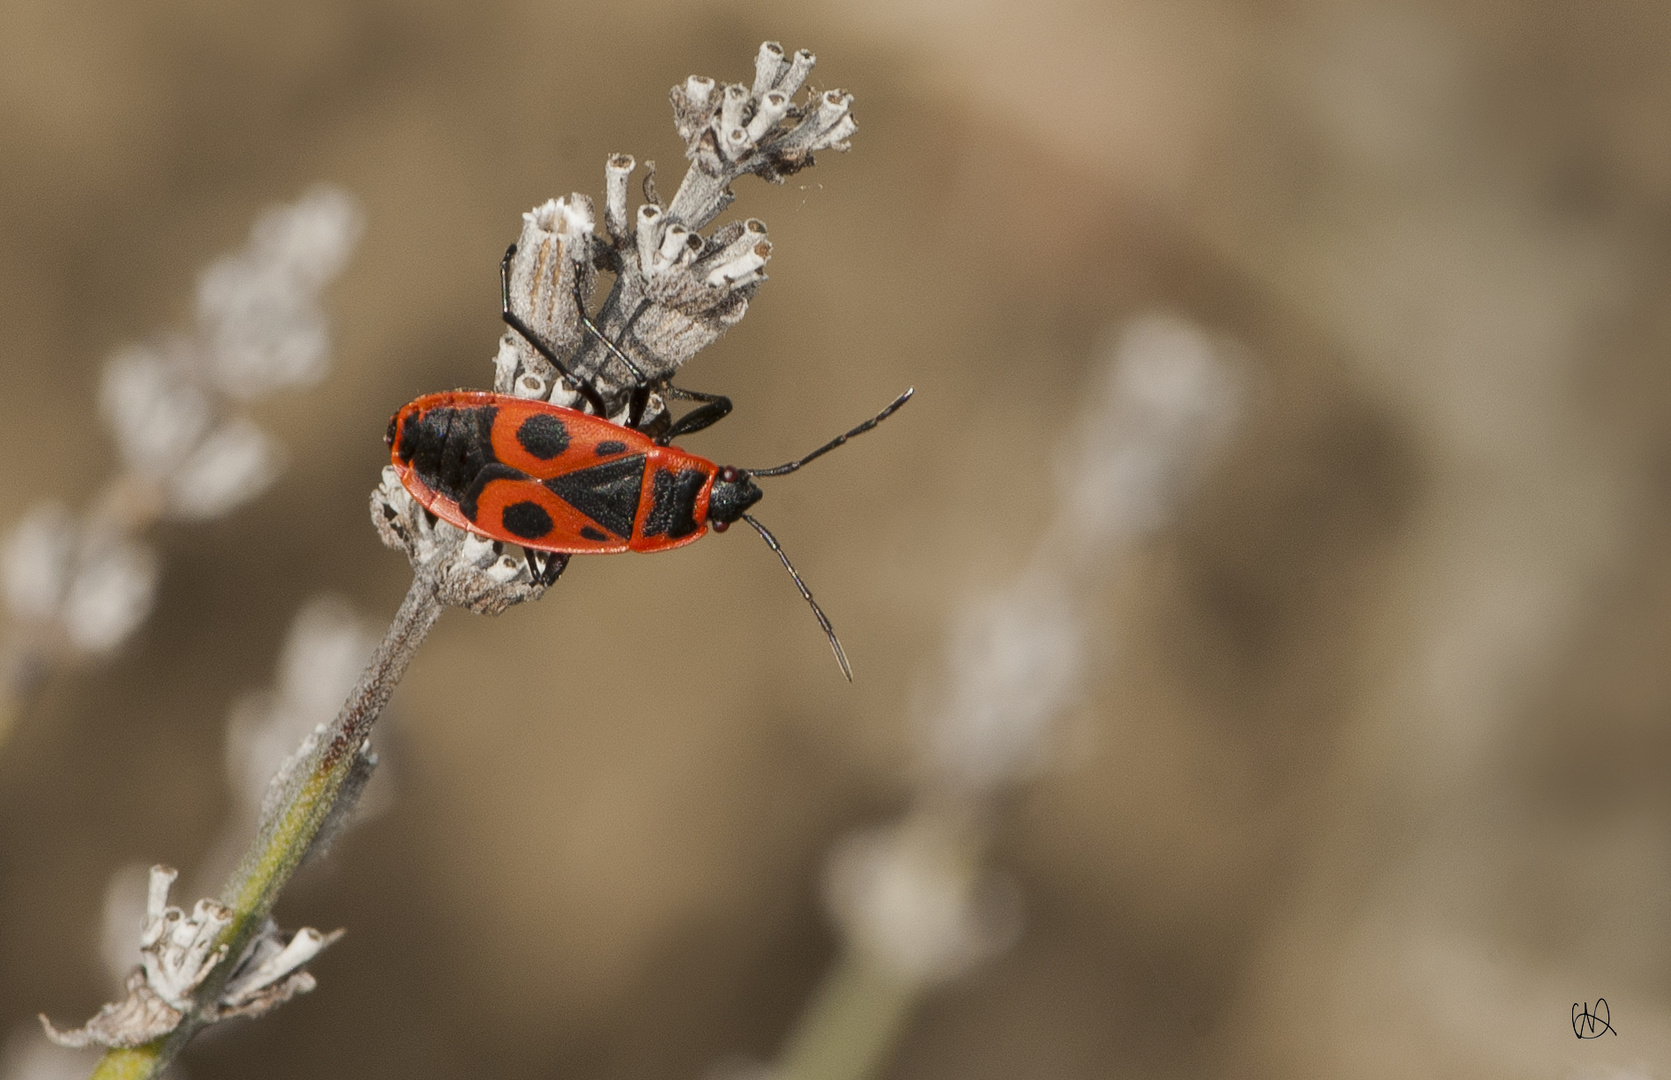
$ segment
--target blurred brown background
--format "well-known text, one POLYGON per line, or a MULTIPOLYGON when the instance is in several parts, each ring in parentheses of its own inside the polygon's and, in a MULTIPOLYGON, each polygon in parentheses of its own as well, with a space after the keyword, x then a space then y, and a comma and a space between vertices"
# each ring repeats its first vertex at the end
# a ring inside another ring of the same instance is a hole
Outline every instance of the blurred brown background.
POLYGON ((337 361, 323 385, 258 406, 293 458, 273 492, 220 523, 165 528, 159 609, 113 663, 52 679, 0 755, 0 1037, 41 1010, 74 1024, 108 997, 96 929, 108 875, 130 861, 195 865, 227 811, 221 736, 232 699, 269 681, 286 625, 309 595, 331 589, 385 619, 409 578, 365 520, 389 412, 423 391, 488 384, 498 328, 496 262, 528 206, 577 189, 599 197, 608 152, 660 160, 665 193, 683 170, 665 89, 692 72, 743 81, 761 39, 818 52, 817 83, 855 92, 855 147, 776 188, 745 179, 733 213, 767 219, 777 250, 750 316, 687 372, 688 385, 733 395, 738 413, 690 447, 719 461, 778 462, 916 384, 920 399, 884 430, 771 492, 762 511, 840 627, 859 677, 849 689, 770 554, 744 533, 657 558, 579 559, 551 597, 492 621, 449 612, 403 684, 387 737, 396 801, 286 894, 281 919, 351 932, 314 966, 322 988, 264 1020, 202 1038, 184 1060, 190 1077, 697 1077, 728 1054, 769 1058, 835 949, 816 884, 830 842, 897 812, 906 794, 909 701, 961 596, 1005 580, 1042 525, 1038 482, 1107 328, 1159 306, 1241 342, 1247 406, 1235 441, 1175 525, 1147 544, 1107 598, 1107 649, 1068 754, 1008 804, 992 859, 1020 885, 1029 925, 1014 949, 929 999, 887 1073, 899 1077, 1666 1076, 1671 1063, 1671 403, 1671 6, 1648 3, 887 2, 785 5, 13 0, 0 6, 0 390, 9 448, 0 505, 88 497, 113 460, 92 400, 111 349, 188 318, 196 269, 241 242, 257 209, 327 179, 361 198, 368 228, 331 304, 337 361), (1607 996, 1618 1037, 1575 1041, 1569 1004, 1607 996))

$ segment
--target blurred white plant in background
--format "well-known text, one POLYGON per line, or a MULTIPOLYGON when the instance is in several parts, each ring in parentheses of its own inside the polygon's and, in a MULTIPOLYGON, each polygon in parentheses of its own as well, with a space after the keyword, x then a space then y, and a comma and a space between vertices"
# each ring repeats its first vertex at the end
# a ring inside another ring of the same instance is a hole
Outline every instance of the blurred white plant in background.
POLYGON ((211 265, 200 278, 195 331, 123 349, 107 363, 98 401, 121 457, 122 469, 80 514, 51 499, 27 509, 0 548, 0 584, 11 623, 0 658, 0 741, 23 692, 55 663, 110 654, 142 623, 151 610, 158 574, 158 558, 142 534, 158 520, 203 521, 221 516, 264 491, 284 465, 281 447, 242 412, 243 403, 278 389, 310 385, 322 376, 329 360, 329 336, 318 294, 340 273, 361 233, 361 215, 352 197, 336 189, 319 185, 293 204, 271 207, 256 220, 248 247, 211 265))
MULTIPOLYGON (((276 680, 270 689, 250 694, 235 705, 228 720, 225 765, 236 808, 223 823, 219 836, 193 877, 203 892, 211 891, 232 872, 261 816, 272 780, 307 736, 332 720, 359 677, 377 643, 377 633, 345 600, 329 594, 311 598, 296 615, 281 654, 276 680)), ((389 798, 387 771, 379 769, 370 797, 360 797, 354 812, 361 818, 377 812, 389 798)))
POLYGON ((915 806, 893 824, 853 834, 838 843, 826 870, 826 900, 843 940, 843 955, 793 1033, 772 1074, 780 1080, 851 1080, 874 1073, 919 995, 1003 950, 1021 930, 1018 890, 982 866, 986 827, 1000 795, 1038 769, 1048 756, 1058 722, 1079 697, 1087 670, 1107 648, 1092 632, 1093 607, 1127 548, 1165 526, 1233 427, 1240 399, 1228 346, 1177 316, 1150 314, 1134 320, 1102 350, 1108 359, 1085 398, 1083 413, 1064 439, 1058 465, 1058 512, 1016 579, 970 601, 953 623, 944 665, 917 709, 921 736, 915 806))
POLYGON ((919 707, 925 783, 975 797, 993 794, 1028 771, 1047 742, 1051 726, 1077 695, 1088 657, 1086 617, 1081 601, 1121 555, 1121 547, 1165 526, 1193 480, 1231 430, 1239 392, 1222 355, 1226 349, 1192 324, 1172 316, 1151 313, 1135 320, 1101 349, 1109 361, 1086 395, 1083 412, 1060 446, 1057 469, 1058 510, 1030 559, 1012 582, 969 600, 952 626, 943 673, 919 707))
POLYGON ((48 1040, 37 1024, 15 1026, 0 1049, 0 1080, 85 1080, 95 1058, 90 1053, 57 1046, 48 1040))

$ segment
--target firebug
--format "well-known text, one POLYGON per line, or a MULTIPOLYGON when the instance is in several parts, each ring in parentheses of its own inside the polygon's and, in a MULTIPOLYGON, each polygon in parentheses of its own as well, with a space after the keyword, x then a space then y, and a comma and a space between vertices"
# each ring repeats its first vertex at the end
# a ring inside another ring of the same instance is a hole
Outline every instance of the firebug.
MULTIPOLYGON (((851 668, 834 630, 773 535, 747 511, 764 495, 753 479, 785 475, 878 425, 913 396, 909 388, 873 418, 796 460, 764 470, 721 466, 669 444, 673 438, 708 427, 732 411, 728 398, 682 390, 663 381, 654 386, 668 396, 701 402, 657 437, 594 414, 542 401, 483 391, 458 390, 422 396, 392 416, 386 437, 393 465, 408 492, 434 516, 476 534, 553 555, 667 551, 695 541, 710 529, 721 533, 740 518, 753 527, 780 558, 827 635, 844 675, 851 681, 851 668)), ((572 383, 598 415, 605 411, 601 395, 588 381, 576 377, 510 309, 506 273, 515 246, 502 262, 502 317, 572 383)), ((580 308, 582 323, 637 376, 639 367, 603 335, 580 308)), ((651 385, 642 378, 635 388, 629 419, 637 419, 651 385)), ((546 569, 560 571, 564 560, 547 559, 546 569)))

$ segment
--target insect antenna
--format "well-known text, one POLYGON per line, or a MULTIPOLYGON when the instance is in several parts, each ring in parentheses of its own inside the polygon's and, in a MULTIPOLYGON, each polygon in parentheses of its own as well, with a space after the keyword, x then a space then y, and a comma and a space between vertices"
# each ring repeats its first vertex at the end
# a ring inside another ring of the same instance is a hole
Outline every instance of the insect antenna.
POLYGON ((757 531, 780 559, 826 634, 844 675, 850 683, 853 679, 851 667, 832 625, 815 600, 776 539, 767 528, 751 515, 745 514, 741 517, 757 531))
POLYGON ((769 477, 785 475, 793 472, 819 457, 842 445, 847 441, 874 428, 904 405, 914 395, 914 387, 908 389, 874 417, 799 459, 782 465, 766 469, 748 469, 742 470, 752 477, 769 477))

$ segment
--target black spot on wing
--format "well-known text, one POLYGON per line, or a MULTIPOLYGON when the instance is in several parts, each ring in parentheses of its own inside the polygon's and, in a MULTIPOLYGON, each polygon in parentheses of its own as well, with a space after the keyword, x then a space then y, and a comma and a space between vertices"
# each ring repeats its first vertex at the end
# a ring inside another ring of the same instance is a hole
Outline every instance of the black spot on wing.
POLYGON ((699 528, 694 518, 695 501, 707 477, 701 470, 681 470, 676 472, 663 469, 657 471, 653 479, 652 503, 644 528, 645 537, 664 535, 674 540, 694 532, 699 528))
POLYGON ((626 443, 616 440, 606 440, 596 445, 595 450, 596 457, 604 457, 624 452, 627 448, 626 443))
POLYGON ((555 416, 545 413, 535 413, 526 418, 518 428, 516 435, 517 440, 524 450, 537 459, 548 460, 556 458, 566 450, 569 444, 569 434, 566 425, 555 416))
POLYGON ((605 533, 588 525, 580 528, 579 532, 582 537, 594 541, 601 542, 609 540, 611 538, 605 533))
POLYGON ((510 505, 505 508, 502 515, 502 521, 506 531, 519 538, 527 540, 536 540, 549 534, 553 526, 553 521, 544 508, 532 501, 522 501, 510 505))
POLYGON ((641 454, 604 463, 543 481, 546 487, 583 514, 619 537, 631 537, 641 492, 647 456, 641 454))

